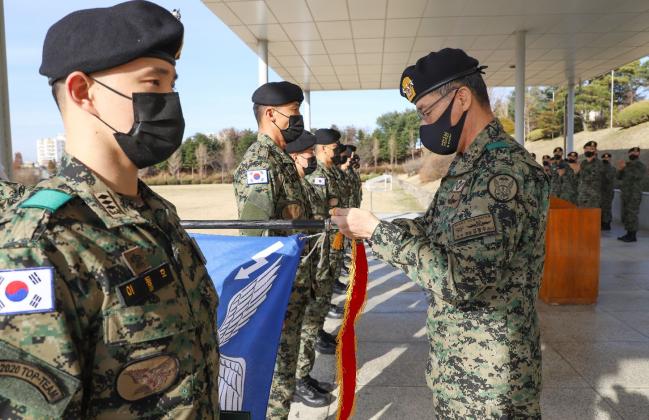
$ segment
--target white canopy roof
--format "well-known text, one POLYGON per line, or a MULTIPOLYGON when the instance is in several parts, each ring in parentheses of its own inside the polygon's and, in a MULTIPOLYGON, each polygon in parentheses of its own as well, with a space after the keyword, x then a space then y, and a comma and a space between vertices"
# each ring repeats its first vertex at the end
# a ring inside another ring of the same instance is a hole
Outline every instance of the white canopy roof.
POLYGON ((488 66, 486 80, 490 86, 514 86, 515 31, 526 30, 526 85, 555 85, 594 77, 649 54, 649 1, 645 0, 276 0, 202 0, 207 7, 256 52, 258 40, 268 40, 269 66, 281 77, 310 90, 332 90, 397 88, 402 70, 430 51, 446 47, 462 48, 488 66))

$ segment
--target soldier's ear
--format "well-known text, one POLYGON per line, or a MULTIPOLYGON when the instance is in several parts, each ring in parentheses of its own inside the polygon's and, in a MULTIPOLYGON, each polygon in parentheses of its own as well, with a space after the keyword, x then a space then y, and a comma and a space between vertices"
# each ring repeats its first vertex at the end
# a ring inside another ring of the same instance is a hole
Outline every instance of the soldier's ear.
POLYGON ((64 101, 68 101, 85 110, 93 114, 97 114, 93 103, 94 99, 94 96, 91 90, 92 83, 89 77, 81 71, 76 71, 67 76, 65 83, 65 97, 64 101))

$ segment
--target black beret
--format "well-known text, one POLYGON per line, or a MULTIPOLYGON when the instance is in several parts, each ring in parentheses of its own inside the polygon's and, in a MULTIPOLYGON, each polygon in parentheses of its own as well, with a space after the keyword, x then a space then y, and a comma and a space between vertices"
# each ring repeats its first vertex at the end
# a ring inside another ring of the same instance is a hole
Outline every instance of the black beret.
POLYGON ((629 149, 628 153, 636 152, 640 152, 640 148, 636 146, 637 147, 632 147, 634 148, 629 149))
POLYGON ((335 143, 341 138, 340 132, 334 129, 318 129, 315 133, 317 140, 316 144, 323 145, 327 145, 335 143))
POLYGON ((304 130, 303 132, 296 140, 286 144, 285 152, 289 153, 298 153, 312 147, 316 144, 316 136, 308 131, 304 130))
POLYGON ((184 29, 182 23, 169 11, 151 2, 140 0, 136 0, 118 4, 112 7, 87 9, 74 12, 66 16, 51 26, 46 35, 43 47, 42 62, 39 70, 40 74, 48 77, 51 84, 75 71, 81 71, 87 74, 116 67, 141 57, 157 57, 175 65, 175 60, 179 58, 182 46, 184 29))
POLYGON ((597 142, 591 140, 586 143, 585 142, 584 148, 587 147, 593 147, 597 148, 598 145, 597 142))
POLYGON ((298 86, 292 83, 285 81, 279 82, 270 82, 261 86, 255 90, 252 96, 252 103, 260 105, 275 106, 284 105, 296 101, 300 103, 303 101, 304 97, 302 89, 298 86))
POLYGON ((419 59, 415 65, 410 66, 405 69, 401 77, 400 90, 401 95, 411 102, 416 103, 421 97, 442 86, 450 82, 478 72, 483 73, 482 71, 487 66, 479 66, 478 60, 467 55, 463 50, 459 49, 446 48, 436 52, 432 52, 426 56, 419 59))

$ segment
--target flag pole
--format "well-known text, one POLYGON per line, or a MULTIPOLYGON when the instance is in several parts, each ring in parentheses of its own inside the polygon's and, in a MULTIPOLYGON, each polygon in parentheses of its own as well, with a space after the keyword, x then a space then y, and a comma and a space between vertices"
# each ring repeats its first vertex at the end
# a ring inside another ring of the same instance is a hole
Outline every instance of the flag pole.
POLYGON ((181 226, 185 229, 253 229, 276 230, 311 230, 326 231, 330 229, 331 224, 329 219, 325 220, 184 220, 180 222, 181 226))

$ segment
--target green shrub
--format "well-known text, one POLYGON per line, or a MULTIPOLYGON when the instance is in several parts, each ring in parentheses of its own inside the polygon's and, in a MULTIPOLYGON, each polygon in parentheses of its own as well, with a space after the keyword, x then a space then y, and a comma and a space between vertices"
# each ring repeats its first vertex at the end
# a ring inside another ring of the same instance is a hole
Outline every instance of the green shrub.
POLYGON ((546 131, 545 129, 539 128, 540 129, 536 129, 529 132, 527 137, 527 141, 532 142, 540 140, 546 137, 547 136, 546 131))
POLYGON ((630 105, 619 112, 617 116, 617 121, 618 125, 624 128, 628 128, 639 124, 644 122, 649 121, 649 101, 641 101, 630 105))
POLYGON ((515 125, 513 120, 509 118, 505 117, 499 119, 503 127, 504 131, 508 134, 513 136, 515 132, 515 125))

